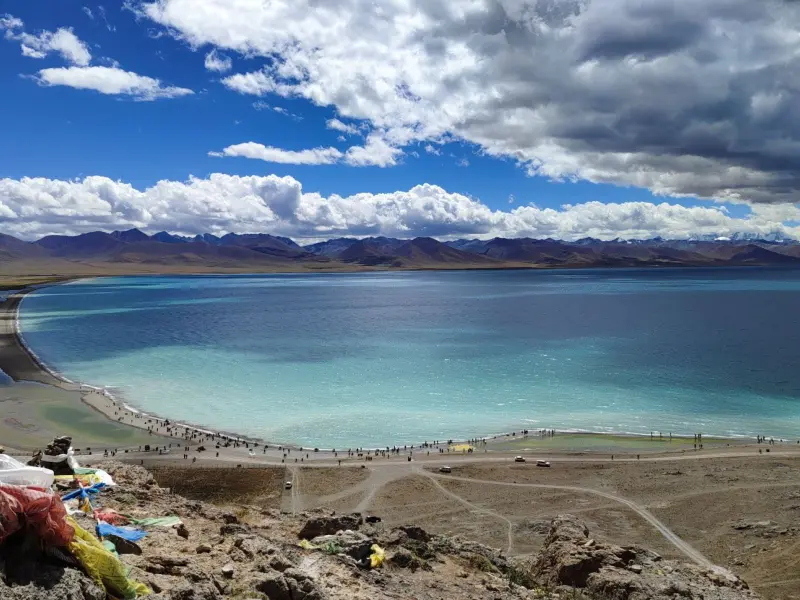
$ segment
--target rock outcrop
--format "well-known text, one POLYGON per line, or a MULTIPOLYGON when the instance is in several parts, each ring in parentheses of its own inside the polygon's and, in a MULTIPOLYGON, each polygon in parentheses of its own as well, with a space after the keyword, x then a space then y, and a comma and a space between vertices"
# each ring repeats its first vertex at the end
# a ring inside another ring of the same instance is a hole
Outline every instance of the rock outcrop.
POLYGON ((598 542, 591 538, 585 524, 572 515, 562 515, 554 519, 542 550, 530 568, 530 574, 535 581, 549 589, 570 588, 582 590, 588 598, 596 600, 671 600, 678 598, 689 600, 743 600, 758 598, 740 579, 721 569, 706 569, 699 566, 664 560, 656 553, 636 546, 623 547, 598 542))

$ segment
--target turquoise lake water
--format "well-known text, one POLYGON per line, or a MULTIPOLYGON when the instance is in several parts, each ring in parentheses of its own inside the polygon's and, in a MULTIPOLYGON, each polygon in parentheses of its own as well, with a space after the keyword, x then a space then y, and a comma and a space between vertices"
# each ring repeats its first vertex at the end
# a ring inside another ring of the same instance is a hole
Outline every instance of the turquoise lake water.
POLYGON ((651 431, 739 436, 760 434, 796 439, 800 434, 800 271, 781 269, 725 269, 440 272, 194 277, 136 277, 90 280, 42 289, 24 299, 20 318, 25 340, 48 365, 74 380, 108 387, 132 406, 160 415, 277 441, 325 447, 372 446, 484 435, 523 428, 548 428, 647 434, 651 431))

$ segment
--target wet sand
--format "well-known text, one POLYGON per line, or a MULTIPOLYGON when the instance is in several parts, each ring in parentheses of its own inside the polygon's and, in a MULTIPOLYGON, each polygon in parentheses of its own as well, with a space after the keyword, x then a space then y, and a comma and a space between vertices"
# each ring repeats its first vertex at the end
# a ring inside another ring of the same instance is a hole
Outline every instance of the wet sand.
POLYGON ((153 441, 141 416, 126 410, 123 415, 114 402, 98 391, 60 379, 52 374, 29 352, 20 338, 17 328, 17 312, 22 299, 29 289, 11 296, 0 305, 0 368, 12 381, 0 387, 0 402, 2 418, 0 422, 0 445, 19 450, 31 450, 40 448, 58 435, 71 435, 77 448, 93 448, 100 449, 139 446, 153 441))
POLYGON ((115 423, 82 402, 80 393, 35 383, 18 382, 0 386, 0 445, 22 451, 30 451, 41 448, 57 436, 70 435, 80 449, 91 448, 102 451, 107 448, 134 446, 149 443, 153 440, 147 433, 123 424, 115 423))

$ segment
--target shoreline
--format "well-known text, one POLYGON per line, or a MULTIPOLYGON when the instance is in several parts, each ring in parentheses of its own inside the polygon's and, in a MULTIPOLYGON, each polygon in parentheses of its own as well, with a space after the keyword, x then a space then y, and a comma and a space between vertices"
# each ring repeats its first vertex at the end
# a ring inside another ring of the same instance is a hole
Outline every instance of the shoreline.
MULTIPOLYGON (((193 432, 205 435, 212 435, 233 442, 262 442, 253 438, 194 425, 151 414, 116 399, 105 387, 74 381, 48 366, 25 341, 20 325, 20 309, 26 296, 39 289, 53 285, 61 285, 93 277, 66 280, 22 289, 9 296, 6 301, 0 304, 0 336, 13 339, 13 347, 6 343, 0 352, 0 369, 16 383, 32 382, 80 394, 82 403, 99 413, 109 421, 145 431, 151 431, 153 427, 147 427, 151 422, 158 423, 160 427, 167 423, 172 427, 184 429, 184 433, 193 432)), ((168 439, 181 439, 186 436, 168 435, 157 430, 151 434, 168 439)))
MULTIPOLYGON (((313 447, 292 443, 279 443, 164 417, 144 411, 117 399, 104 387, 73 381, 49 367, 24 340, 20 325, 20 308, 26 296, 38 289, 52 285, 60 285, 94 277, 76 278, 24 288, 9 296, 0 306, 0 337, 7 339, 0 349, 0 367, 14 382, 34 382, 79 394, 83 404, 101 415, 110 422, 135 428, 166 439, 182 439, 192 444, 196 435, 216 438, 236 444, 251 444, 277 448, 310 451, 313 447), (183 429, 183 435, 177 435, 177 431, 168 433, 160 431, 162 427, 183 429)), ((556 437, 595 438, 608 441, 619 440, 645 443, 673 441, 684 443, 693 438, 692 434, 672 434, 669 439, 627 432, 595 432, 583 430, 555 430, 556 437)), ((451 439, 452 444, 482 443, 484 448, 528 441, 533 442, 547 437, 540 434, 543 429, 530 429, 523 435, 523 429, 465 439, 451 439)), ((728 436, 704 434, 704 441, 739 445, 755 442, 754 436, 728 436)), ((435 445, 426 443, 428 448, 448 447, 448 440, 435 445)), ((320 448, 314 451, 324 454, 335 453, 334 449, 320 448)), ((410 448, 422 448, 422 442, 414 442, 410 448)), ((561 451, 570 452, 570 447, 563 447, 561 451)))

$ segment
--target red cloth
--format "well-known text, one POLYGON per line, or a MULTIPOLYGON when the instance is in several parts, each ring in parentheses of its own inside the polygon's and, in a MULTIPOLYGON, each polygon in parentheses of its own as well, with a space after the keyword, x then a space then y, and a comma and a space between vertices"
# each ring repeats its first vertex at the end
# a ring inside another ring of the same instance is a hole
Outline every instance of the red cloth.
POLYGON ((26 525, 44 544, 55 546, 65 546, 74 538, 74 530, 66 521, 66 510, 59 496, 55 493, 37 488, 0 484, 0 542, 26 525))
POLYGON ((113 525, 125 525, 129 523, 129 518, 110 508, 102 508, 94 511, 95 519, 100 520, 113 525))

